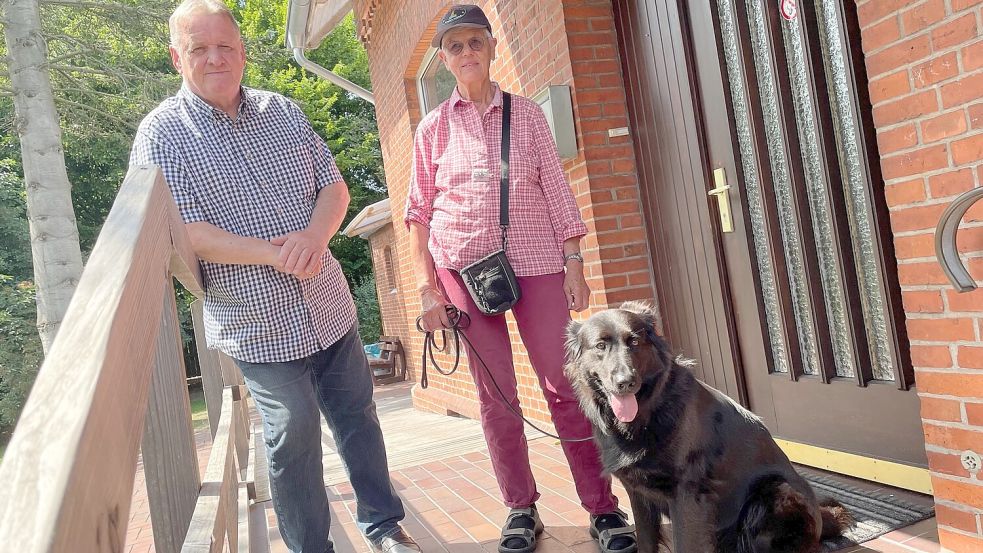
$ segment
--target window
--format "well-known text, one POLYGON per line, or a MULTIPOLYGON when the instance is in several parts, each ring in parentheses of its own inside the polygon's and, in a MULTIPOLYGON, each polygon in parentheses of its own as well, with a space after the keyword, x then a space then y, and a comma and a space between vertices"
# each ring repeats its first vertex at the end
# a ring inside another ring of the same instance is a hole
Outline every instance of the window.
POLYGON ((393 293, 397 291, 395 273, 394 263, 391 246, 386 246, 384 250, 385 275, 386 281, 385 283, 391 288, 390 292, 393 293))
POLYGON ((428 113, 442 102, 450 97, 456 85, 455 79, 451 73, 438 58, 436 49, 430 48, 425 57, 417 76, 417 83, 422 113, 428 113))

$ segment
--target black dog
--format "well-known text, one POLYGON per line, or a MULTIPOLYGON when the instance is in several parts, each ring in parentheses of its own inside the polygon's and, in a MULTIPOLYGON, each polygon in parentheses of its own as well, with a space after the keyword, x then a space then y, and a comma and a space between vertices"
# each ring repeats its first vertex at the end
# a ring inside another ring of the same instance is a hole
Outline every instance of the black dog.
POLYGON ((687 362, 671 356, 666 342, 654 332, 655 312, 644 303, 628 302, 620 308, 597 313, 584 322, 572 322, 568 329, 566 371, 591 422, 606 470, 620 479, 627 490, 635 518, 640 552, 657 552, 662 539, 661 522, 663 514, 671 518, 673 550, 677 553, 818 553, 821 539, 838 535, 851 523, 849 513, 835 500, 819 501, 809 485, 795 470, 759 419, 723 394, 697 380, 686 367, 687 362))

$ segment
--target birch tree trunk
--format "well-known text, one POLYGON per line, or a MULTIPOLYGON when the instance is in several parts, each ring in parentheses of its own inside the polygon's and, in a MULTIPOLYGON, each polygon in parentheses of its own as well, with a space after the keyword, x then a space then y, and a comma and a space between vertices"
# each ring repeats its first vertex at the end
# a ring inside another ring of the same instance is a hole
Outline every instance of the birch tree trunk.
POLYGON ((3 9, 4 32, 9 61, 10 84, 14 94, 15 122, 20 141, 25 181, 34 273, 37 292, 37 325, 45 353, 50 348, 81 275, 82 265, 79 238, 63 151, 59 116, 55 106, 47 65, 47 48, 42 34, 38 0, 3 0, 0 4, 3 9))

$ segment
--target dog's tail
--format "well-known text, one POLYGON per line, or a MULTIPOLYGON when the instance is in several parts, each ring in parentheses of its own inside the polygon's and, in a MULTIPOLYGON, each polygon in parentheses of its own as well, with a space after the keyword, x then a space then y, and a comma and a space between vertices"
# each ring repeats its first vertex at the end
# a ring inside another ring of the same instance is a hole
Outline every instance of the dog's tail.
POLYGON ((730 539, 734 543, 727 549, 719 549, 741 553, 758 553, 801 552, 818 550, 820 537, 816 513, 810 499, 792 487, 782 475, 771 475, 760 479, 752 485, 738 521, 736 531, 730 539))
POLYGON ((855 521, 853 517, 840 502, 832 498, 821 498, 819 502, 822 521, 822 527, 821 538, 824 539, 835 537, 841 535, 846 530, 854 525, 855 521))

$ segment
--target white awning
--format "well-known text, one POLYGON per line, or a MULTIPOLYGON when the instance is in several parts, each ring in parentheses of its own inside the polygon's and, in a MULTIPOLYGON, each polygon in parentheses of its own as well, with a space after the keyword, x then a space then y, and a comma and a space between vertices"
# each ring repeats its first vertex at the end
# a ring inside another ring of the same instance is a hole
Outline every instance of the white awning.
POLYGON ((352 237, 358 236, 365 239, 391 222, 391 217, 390 200, 387 198, 365 207, 356 215, 344 229, 342 233, 347 236, 352 237))

